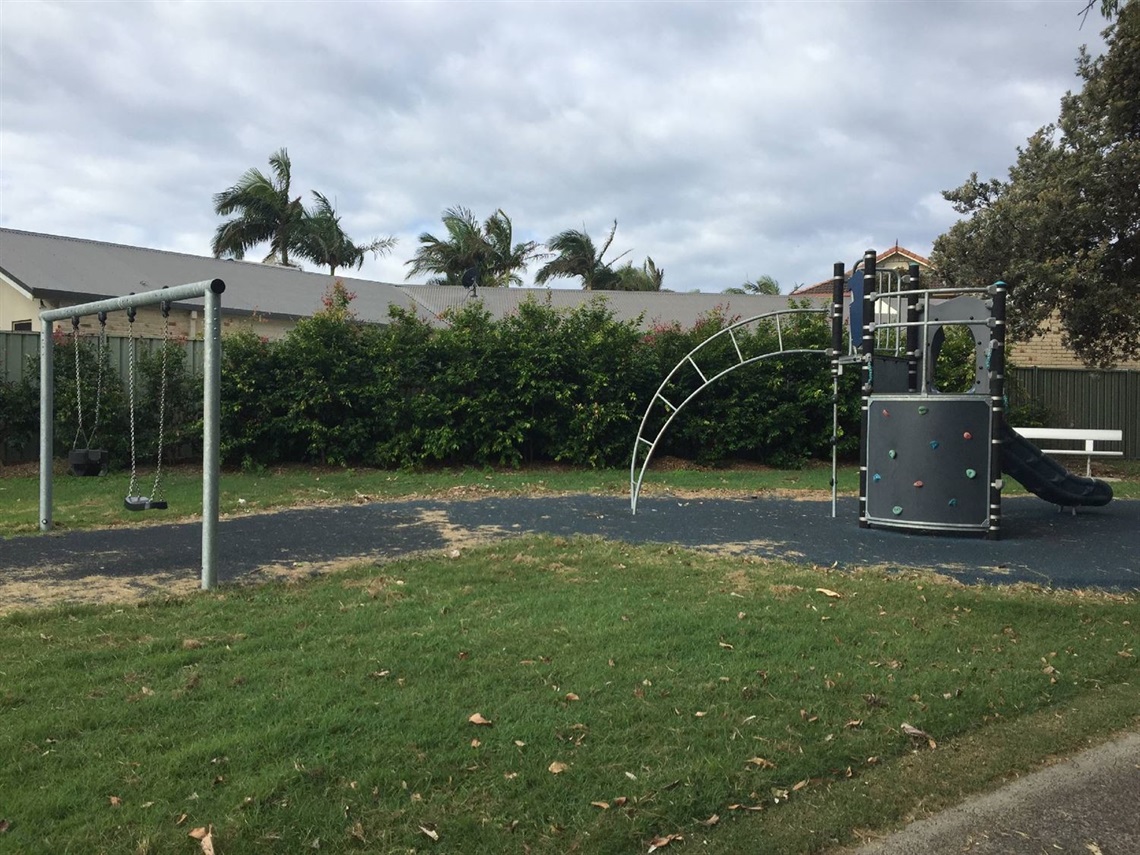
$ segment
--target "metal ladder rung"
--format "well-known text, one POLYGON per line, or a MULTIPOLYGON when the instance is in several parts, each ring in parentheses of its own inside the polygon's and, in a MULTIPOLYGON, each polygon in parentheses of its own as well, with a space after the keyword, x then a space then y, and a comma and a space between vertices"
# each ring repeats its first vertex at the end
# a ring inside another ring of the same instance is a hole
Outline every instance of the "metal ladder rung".
POLYGON ((728 330, 730 338, 734 346, 738 359, 738 365, 744 365, 745 360, 739 346, 732 327, 729 327, 728 330))
POLYGON ((686 358, 695 370, 700 377, 704 385, 707 385, 709 381, 705 375, 697 365, 690 354, 686 358))

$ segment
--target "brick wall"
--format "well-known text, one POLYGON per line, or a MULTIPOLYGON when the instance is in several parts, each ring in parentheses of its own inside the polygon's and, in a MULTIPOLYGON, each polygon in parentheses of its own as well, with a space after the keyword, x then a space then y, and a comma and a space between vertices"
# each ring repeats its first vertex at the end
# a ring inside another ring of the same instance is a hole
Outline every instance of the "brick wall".
MULTIPOLYGON (((1018 367, 1061 368, 1085 368, 1084 364, 1069 350, 1062 343, 1061 324, 1058 312, 1054 312, 1048 321, 1042 324, 1039 334, 1025 342, 1013 342, 1009 344, 1008 355, 1011 362, 1018 367)), ((1118 369, 1140 369, 1140 360, 1133 360, 1117 364, 1118 369)))

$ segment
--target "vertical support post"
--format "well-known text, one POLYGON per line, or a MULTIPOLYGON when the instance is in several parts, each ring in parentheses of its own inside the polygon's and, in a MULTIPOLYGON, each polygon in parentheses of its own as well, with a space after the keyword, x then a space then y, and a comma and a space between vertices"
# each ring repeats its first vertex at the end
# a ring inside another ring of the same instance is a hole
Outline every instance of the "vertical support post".
POLYGON ((201 588, 206 591, 217 586, 217 530, 219 509, 220 431, 221 335, 220 296, 225 287, 223 281, 216 279, 211 282, 204 295, 204 332, 205 344, 204 367, 203 452, 202 554, 201 588))
POLYGON ((837 508, 837 465, 839 378, 841 373, 840 357, 843 340, 843 299, 845 282, 843 262, 836 262, 833 266, 832 297, 831 319, 832 323, 831 368, 833 384, 832 392, 833 420, 831 442, 832 448, 831 501, 832 518, 836 518, 837 508))
POLYGON ((991 286, 992 300, 992 310, 990 326, 990 350, 987 367, 991 395, 989 525, 986 537, 991 540, 1000 540, 1001 528, 1001 493, 1004 485, 1001 468, 1002 424, 1004 420, 1004 392, 1006 321, 1006 302, 1008 287, 1002 280, 991 286))
POLYGON ((873 391, 873 366, 875 326, 876 292, 876 254, 874 250, 866 250, 864 257, 864 286, 861 353, 862 358, 861 415, 859 474, 859 526, 863 528, 869 527, 867 516, 867 493, 869 444, 868 439, 870 397, 873 391))
POLYGON ((39 496, 39 527, 41 531, 50 531, 53 526, 52 501, 52 476, 54 436, 54 393, 53 342, 54 322, 41 321, 40 348, 40 473, 39 496))
POLYGON ((906 324, 906 344, 908 392, 915 393, 919 391, 918 369, 919 355, 919 331, 917 326, 918 314, 918 296, 917 292, 921 287, 920 269, 917 263, 911 262, 908 269, 907 301, 906 324))

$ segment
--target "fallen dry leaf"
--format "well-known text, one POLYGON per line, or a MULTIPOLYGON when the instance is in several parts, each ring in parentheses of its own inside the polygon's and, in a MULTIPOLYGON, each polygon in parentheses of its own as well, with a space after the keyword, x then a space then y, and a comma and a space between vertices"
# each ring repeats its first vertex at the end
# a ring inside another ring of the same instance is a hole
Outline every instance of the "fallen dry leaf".
POLYGON ((719 647, 724 649, 733 650, 734 646, 729 643, 721 641, 722 642, 718 642, 719 647))
POLYGON ((816 592, 820 593, 830 598, 841 598, 844 596, 838 592, 825 588, 819 587, 821 588, 815 588, 816 592))
POLYGON ((579 701, 580 699, 578 695, 572 692, 565 694, 565 700, 570 701, 579 701))
POLYGON ((704 711, 698 711, 693 714, 697 718, 702 718, 706 716, 708 712, 704 711))
POLYGON ((710 827, 714 826, 719 822, 720 818, 718 814, 714 814, 705 820, 699 821, 699 824, 706 827, 710 827))
POLYGON ((850 720, 845 723, 844 727, 848 729, 853 729, 861 727, 864 721, 860 719, 856 719, 854 720, 850 720))
POLYGON ((494 723, 491 720, 487 719, 480 713, 476 712, 469 717, 468 721, 472 724, 479 726, 490 726, 494 723))
POLYGON ((477 738, 471 740, 471 748, 477 748, 481 746, 481 741, 477 738))
POLYGON ((11 825, 9 821, 5 819, 0 819, 0 833, 5 833, 10 829, 11 825))
POLYGON ((777 768, 775 763, 761 757, 758 756, 748 759, 747 763, 755 766, 759 768, 773 769, 777 768))
POLYGON ((426 826, 420 825, 418 830, 435 842, 436 842, 440 839, 437 831, 426 826))
POLYGON ((899 726, 903 733, 912 738, 917 739, 925 739, 931 749, 935 749, 937 745, 936 741, 926 732, 905 722, 899 726))
POLYGON ((602 810, 608 810, 610 807, 610 803, 603 801, 593 801, 589 804, 602 810))
POLYGON ((1103 853, 1099 846, 1094 842, 1092 843, 1087 843, 1086 847, 1092 855, 1103 855, 1103 853))
POLYGON ((525 747, 526 743, 525 741, 519 740, 515 739, 517 740, 514 740, 514 745, 521 748, 521 747, 525 747))
POLYGON ((188 832, 188 836, 199 841, 205 838, 210 832, 210 828, 206 827, 199 827, 192 829, 188 832))
POLYGON ((619 807, 623 806, 628 802, 628 798, 624 796, 620 796, 613 799, 612 803, 614 807, 619 807))
POLYGON ((564 772, 569 768, 568 765, 560 761, 553 761, 548 767, 548 771, 553 774, 560 774, 564 772))
POLYGON ((684 840, 683 834, 676 833, 654 838, 650 843, 648 852, 652 853, 671 844, 672 842, 684 840))
POLYGON ((357 839, 362 843, 367 843, 362 824, 360 821, 354 823, 351 832, 351 836, 357 839))
POLYGON ((120 807, 122 804, 122 798, 113 795, 109 797, 109 803, 111 807, 120 807))

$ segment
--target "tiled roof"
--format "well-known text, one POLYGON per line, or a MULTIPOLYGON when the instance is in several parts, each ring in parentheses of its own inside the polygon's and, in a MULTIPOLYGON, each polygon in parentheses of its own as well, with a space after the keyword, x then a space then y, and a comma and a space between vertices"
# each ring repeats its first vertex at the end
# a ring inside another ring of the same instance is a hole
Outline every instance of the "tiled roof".
MULTIPOLYGON (((896 255, 904 258, 909 262, 916 262, 923 268, 932 268, 932 261, 897 244, 890 249, 880 253, 876 257, 876 262, 880 263, 896 255)), ((797 297, 810 296, 830 296, 832 292, 832 280, 828 280, 796 289, 792 294, 797 297)), ((849 278, 853 271, 849 268, 845 273, 845 278, 849 278)))

